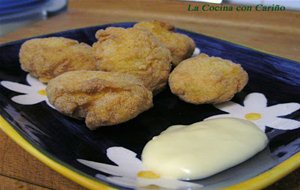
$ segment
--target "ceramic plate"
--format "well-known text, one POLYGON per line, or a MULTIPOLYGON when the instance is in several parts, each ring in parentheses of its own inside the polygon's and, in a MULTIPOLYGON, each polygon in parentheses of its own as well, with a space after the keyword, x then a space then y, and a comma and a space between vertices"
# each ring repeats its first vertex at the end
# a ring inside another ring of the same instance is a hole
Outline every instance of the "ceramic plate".
MULTIPOLYGON (((235 189, 253 189, 265 187, 300 166, 300 103, 300 63, 264 53, 225 41, 199 34, 178 29, 178 32, 186 34, 195 40, 197 47, 195 54, 202 52, 212 56, 216 56, 231 60, 242 65, 249 74, 249 82, 245 89, 234 97, 231 102, 220 105, 194 105, 183 102, 170 93, 169 87, 154 98, 154 107, 128 122, 113 127, 102 127, 95 131, 88 130, 83 122, 62 115, 50 105, 45 94, 45 86, 20 68, 18 53, 21 45, 26 39, 5 44, 0 47, 0 98, 1 128, 14 140, 32 154, 52 168, 82 185, 92 189, 104 189, 108 188, 127 189, 145 189, 156 186, 162 189, 203 189, 203 190, 224 188, 235 189), (142 166, 140 158, 144 145, 153 137, 172 125, 179 124, 191 124, 212 117, 218 116, 235 117, 252 120, 263 131, 267 134, 270 142, 267 148, 252 158, 239 165, 206 179, 190 181, 170 180, 159 178, 148 178, 138 177, 138 173, 146 169, 142 166)), ((70 38, 90 44, 96 41, 94 35, 97 30, 110 26, 125 27, 131 27, 134 23, 118 23, 73 30, 46 35, 39 37, 60 36, 70 38)))

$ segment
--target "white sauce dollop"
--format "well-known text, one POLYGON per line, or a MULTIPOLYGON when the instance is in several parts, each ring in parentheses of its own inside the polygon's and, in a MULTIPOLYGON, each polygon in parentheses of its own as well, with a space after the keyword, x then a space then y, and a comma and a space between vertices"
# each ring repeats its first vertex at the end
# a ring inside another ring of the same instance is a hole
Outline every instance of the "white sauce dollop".
POLYGON ((231 118, 218 118, 195 123, 187 126, 181 125, 172 126, 148 142, 144 148, 142 155, 142 160, 144 165, 147 169, 156 173, 165 178, 178 179, 201 179, 213 175, 238 164, 248 159, 266 147, 268 140, 264 132, 263 132, 251 122, 246 120, 231 118))

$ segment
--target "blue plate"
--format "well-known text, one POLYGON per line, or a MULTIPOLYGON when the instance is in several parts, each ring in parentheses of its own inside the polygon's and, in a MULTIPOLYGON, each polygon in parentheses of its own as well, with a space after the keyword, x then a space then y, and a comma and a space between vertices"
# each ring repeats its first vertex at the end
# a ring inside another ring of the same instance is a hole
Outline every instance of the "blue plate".
MULTIPOLYGON (((0 100, 1 128, 23 147, 48 165, 64 175, 89 188, 103 188, 107 186, 123 189, 127 189, 154 186, 170 189, 215 189, 227 187, 233 189, 240 184, 248 189, 266 186, 296 168, 300 166, 300 103, 300 63, 264 53, 225 41, 199 34, 178 29, 177 32, 183 33, 194 39, 198 48, 203 53, 231 60, 242 65, 249 75, 249 82, 245 89, 234 97, 232 101, 223 105, 194 105, 183 102, 173 95, 168 88, 154 97, 154 107, 128 122, 116 126, 102 127, 95 131, 88 130, 83 121, 76 120, 61 114, 50 105, 45 94, 45 86, 29 75, 20 68, 18 53, 21 45, 26 39, 5 44, 0 47, 0 100), (206 179, 191 181, 169 180, 158 177, 154 178, 145 178, 138 174, 146 169, 141 166, 140 156, 144 146, 150 139, 172 125, 179 124, 191 124, 217 115, 237 117, 251 120, 262 130, 266 133, 270 141, 269 145, 265 150, 243 163, 206 179), (268 178, 262 178, 270 171, 273 172, 273 176, 268 178)), ((130 28, 134 23, 118 23, 72 30, 46 35, 40 37, 60 36, 77 40, 92 45, 96 40, 94 36, 96 31, 110 26, 130 28)))

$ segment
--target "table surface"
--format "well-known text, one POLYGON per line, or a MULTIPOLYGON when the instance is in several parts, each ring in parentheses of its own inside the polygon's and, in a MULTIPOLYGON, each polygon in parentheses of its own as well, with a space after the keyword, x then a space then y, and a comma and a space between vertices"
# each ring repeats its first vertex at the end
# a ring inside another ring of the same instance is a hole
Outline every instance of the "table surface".
MULTIPOLYGON (((156 19, 166 21, 184 29, 220 38, 287 58, 300 62, 300 12, 292 12, 288 11, 280 12, 261 12, 257 11, 245 12, 239 12, 235 11, 227 12, 189 12, 187 8, 189 4, 194 5, 201 5, 197 3, 170 0, 152 1, 154 0, 119 0, 109 4, 109 1, 75 0, 69 0, 69 7, 67 12, 18 30, 0 38, 0 43, 2 43, 43 34, 56 32, 70 29, 115 22, 136 21, 156 19)), ((84 188, 65 178, 49 168, 18 146, 0 130, 0 189, 31 189, 35 190, 54 189, 72 189, 80 190, 84 188)), ((286 177, 266 189, 270 190, 293 190, 300 189, 300 170, 298 169, 286 177)))

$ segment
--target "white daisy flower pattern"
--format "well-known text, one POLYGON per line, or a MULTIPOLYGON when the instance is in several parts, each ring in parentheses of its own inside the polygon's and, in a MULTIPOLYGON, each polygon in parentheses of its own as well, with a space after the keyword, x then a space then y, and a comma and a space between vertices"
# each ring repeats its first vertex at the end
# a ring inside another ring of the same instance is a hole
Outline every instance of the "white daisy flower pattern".
POLYGON ((14 82, 8 81, 1 81, 1 85, 8 89, 16 92, 23 93, 22 95, 18 95, 11 98, 11 100, 15 102, 16 103, 24 105, 31 105, 39 103, 45 101, 50 107, 54 108, 49 102, 46 93, 46 85, 42 83, 35 78, 33 77, 29 74, 27 74, 26 79, 29 85, 26 85, 14 82))
POLYGON ((287 103, 279 104, 267 107, 267 100, 263 93, 250 93, 245 97, 244 102, 244 106, 238 104, 231 101, 219 104, 213 105, 218 109, 230 114, 225 114, 215 115, 211 117, 205 119, 205 120, 210 119, 224 117, 232 117, 237 118, 246 119, 253 122, 263 131, 268 127, 281 130, 289 130, 296 129, 300 127, 300 122, 296 120, 286 118, 282 118, 278 116, 284 116, 292 113, 300 109, 300 103, 287 103))
MULTIPOLYGON (((112 165, 95 162, 81 159, 77 159, 77 161, 87 166, 102 172, 112 175, 113 176, 105 177, 108 181, 117 185, 124 186, 130 188, 144 188, 153 186, 160 187, 168 189, 198 189, 204 186, 194 183, 172 179, 168 179, 162 178, 157 174, 144 168, 141 160, 136 157, 137 154, 125 148, 121 147, 112 147, 107 149, 107 157, 117 165, 112 165)), ((103 178, 101 174, 97 174, 98 178, 103 178)))
POLYGON ((192 57, 194 57, 200 54, 200 49, 197 47, 196 47, 192 55, 192 57))

